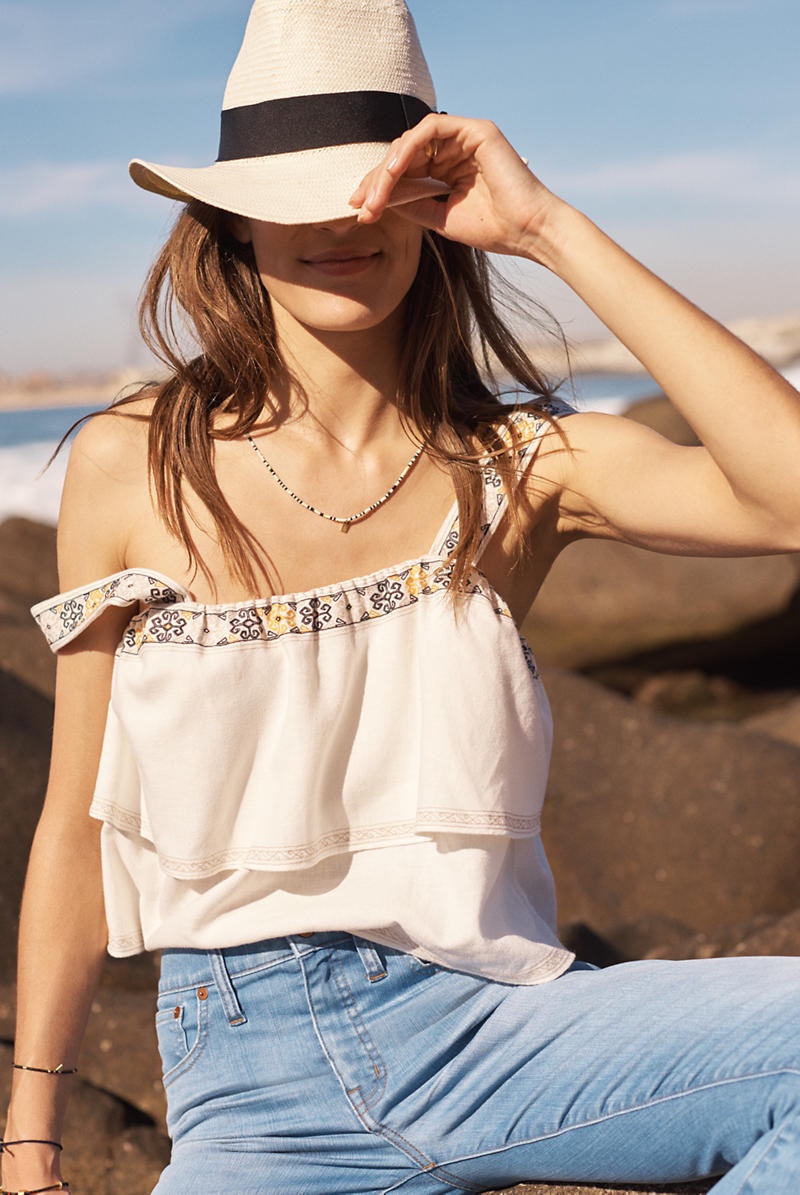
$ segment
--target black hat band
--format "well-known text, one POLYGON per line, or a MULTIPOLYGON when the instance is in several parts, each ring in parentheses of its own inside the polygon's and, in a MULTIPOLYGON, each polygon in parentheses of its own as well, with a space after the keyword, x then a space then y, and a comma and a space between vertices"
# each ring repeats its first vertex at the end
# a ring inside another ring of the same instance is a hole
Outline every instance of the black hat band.
POLYGON ((255 158, 339 145, 391 141, 416 124, 432 111, 425 102, 414 96, 378 91, 354 91, 281 98, 223 110, 221 114, 221 130, 218 162, 255 158))

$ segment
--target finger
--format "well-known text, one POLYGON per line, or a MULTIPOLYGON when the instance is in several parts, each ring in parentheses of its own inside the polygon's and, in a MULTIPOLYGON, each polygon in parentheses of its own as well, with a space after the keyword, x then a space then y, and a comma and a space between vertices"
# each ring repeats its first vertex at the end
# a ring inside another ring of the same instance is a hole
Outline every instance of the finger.
POLYGON ((400 204, 392 209, 396 214, 423 228, 444 234, 448 212, 447 203, 432 197, 400 204))
POLYGON ((462 149, 453 142, 441 142, 437 139, 428 140, 424 143, 421 154, 399 154, 399 139, 390 148, 381 164, 368 173, 360 183, 349 199, 350 206, 361 207, 377 182, 382 171, 387 169, 394 179, 393 190, 397 188, 402 178, 418 178, 433 177, 443 181, 445 174, 452 164, 463 157, 462 149), (405 170, 391 164, 395 157, 401 162, 410 156, 411 162, 405 170))
POLYGON ((411 170, 422 168, 427 172, 434 165, 430 153, 426 153, 426 148, 433 143, 437 143, 436 166, 437 177, 447 156, 452 156, 451 146, 443 144, 451 139, 458 130, 464 127, 464 121, 442 114, 431 114, 392 143, 382 163, 365 178, 350 199, 351 205, 362 209, 367 219, 372 215, 380 215, 388 203, 392 190, 398 179, 411 170))

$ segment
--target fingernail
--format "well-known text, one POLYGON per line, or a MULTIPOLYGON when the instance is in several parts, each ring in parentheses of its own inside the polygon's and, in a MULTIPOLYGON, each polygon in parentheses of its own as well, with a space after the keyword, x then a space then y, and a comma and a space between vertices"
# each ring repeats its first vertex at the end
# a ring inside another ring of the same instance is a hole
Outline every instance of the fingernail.
POLYGON ((392 170, 397 164, 398 159, 397 156, 394 156, 387 165, 387 170, 392 170))

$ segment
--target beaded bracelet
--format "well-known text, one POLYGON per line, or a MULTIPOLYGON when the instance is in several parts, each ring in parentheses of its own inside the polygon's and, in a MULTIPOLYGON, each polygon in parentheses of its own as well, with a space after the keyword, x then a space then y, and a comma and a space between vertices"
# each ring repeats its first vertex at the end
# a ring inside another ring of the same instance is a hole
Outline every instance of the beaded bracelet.
POLYGON ((45 1068, 14 1063, 12 1063, 12 1069, 51 1075, 60 1077, 73 1075, 78 1073, 77 1068, 65 1068, 62 1062, 55 1068, 45 1068))

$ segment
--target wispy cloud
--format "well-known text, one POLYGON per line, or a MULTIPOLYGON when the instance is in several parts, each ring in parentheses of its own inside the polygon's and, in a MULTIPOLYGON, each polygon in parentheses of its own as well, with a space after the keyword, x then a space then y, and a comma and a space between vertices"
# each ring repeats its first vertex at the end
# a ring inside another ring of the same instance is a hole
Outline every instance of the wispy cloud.
POLYGON ((751 151, 732 152, 698 151, 598 164, 584 169, 550 171, 547 176, 548 184, 570 196, 579 192, 604 197, 645 196, 661 196, 694 200, 721 200, 729 207, 768 201, 771 206, 796 206, 800 200, 800 168, 764 160, 758 153, 751 151))
POLYGON ((0 95, 28 94, 51 90, 111 63, 113 59, 113 44, 94 33, 88 37, 88 15, 85 4, 74 6, 20 2, 0 4, 0 95))
POLYGON ((56 212, 60 213, 80 207, 103 205, 128 207, 139 203, 141 194, 127 176, 126 163, 119 161, 55 163, 41 161, 0 168, 0 218, 19 218, 56 212))

